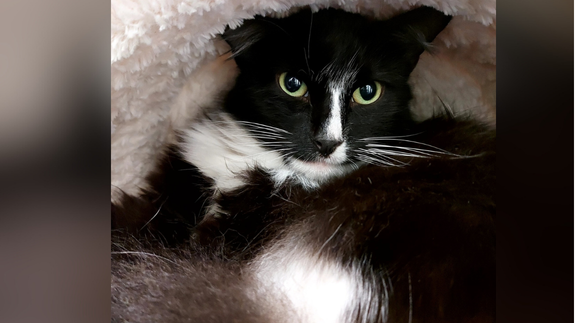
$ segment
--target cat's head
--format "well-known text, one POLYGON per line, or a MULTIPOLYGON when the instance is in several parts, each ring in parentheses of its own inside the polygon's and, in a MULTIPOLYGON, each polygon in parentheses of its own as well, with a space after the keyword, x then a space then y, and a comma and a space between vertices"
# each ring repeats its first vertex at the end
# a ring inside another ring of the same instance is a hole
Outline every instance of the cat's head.
POLYGON ((223 36, 230 46, 240 72, 236 84, 226 100, 226 110, 244 125, 268 149, 280 152, 287 168, 300 176, 320 182, 333 176, 347 172, 358 164, 383 159, 369 152, 367 138, 396 136, 408 133, 413 124, 408 104, 412 96, 407 81, 421 54, 438 33, 442 31, 451 18, 431 8, 423 7, 384 21, 371 20, 361 15, 331 9, 313 13, 309 10, 303 10, 286 18, 278 19, 259 17, 247 21, 238 28, 226 31, 223 36))

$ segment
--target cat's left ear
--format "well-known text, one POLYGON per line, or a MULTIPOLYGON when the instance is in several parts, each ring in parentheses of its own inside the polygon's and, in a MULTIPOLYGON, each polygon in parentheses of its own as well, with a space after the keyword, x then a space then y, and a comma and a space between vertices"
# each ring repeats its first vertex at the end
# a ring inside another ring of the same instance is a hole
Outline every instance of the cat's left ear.
POLYGON ((429 47, 431 43, 441 31, 445 28, 452 18, 452 17, 430 7, 421 7, 399 15, 387 21, 387 28, 394 30, 393 35, 396 40, 405 46, 407 60, 412 64, 411 69, 415 68, 420 55, 429 47))

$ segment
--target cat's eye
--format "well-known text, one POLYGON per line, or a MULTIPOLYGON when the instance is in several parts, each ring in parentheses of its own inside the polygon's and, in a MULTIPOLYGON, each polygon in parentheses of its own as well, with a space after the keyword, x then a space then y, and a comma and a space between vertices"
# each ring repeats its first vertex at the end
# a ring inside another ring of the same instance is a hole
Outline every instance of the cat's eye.
POLYGON ((289 95, 295 97, 301 97, 307 94, 307 85, 302 81, 295 76, 289 73, 285 72, 280 75, 279 80, 279 84, 281 89, 289 95))
POLYGON ((378 81, 373 81, 362 86, 357 88, 353 93, 352 97, 353 101, 359 104, 364 105, 370 104, 374 102, 381 96, 382 92, 382 86, 378 81))

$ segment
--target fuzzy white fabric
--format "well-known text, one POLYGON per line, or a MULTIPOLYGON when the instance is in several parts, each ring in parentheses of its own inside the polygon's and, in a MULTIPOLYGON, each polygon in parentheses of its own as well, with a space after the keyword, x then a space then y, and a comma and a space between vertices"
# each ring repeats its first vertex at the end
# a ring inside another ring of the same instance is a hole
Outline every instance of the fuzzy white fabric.
POLYGON ((283 16, 302 6, 310 5, 314 10, 333 7, 381 18, 386 18, 421 5, 431 6, 455 17, 435 41, 434 54, 424 53, 410 79, 415 97, 412 103, 412 110, 421 120, 435 113, 430 107, 441 107, 440 100, 458 114, 469 114, 495 124, 496 8, 495 0, 352 0, 346 1, 308 0, 111 0, 111 169, 112 197, 120 191, 137 196, 145 186, 144 178, 154 167, 166 143, 174 141, 174 130, 182 129, 202 108, 211 106, 233 82, 236 72, 233 61, 227 61, 221 56, 230 48, 216 36, 228 25, 234 27, 257 14, 283 16))

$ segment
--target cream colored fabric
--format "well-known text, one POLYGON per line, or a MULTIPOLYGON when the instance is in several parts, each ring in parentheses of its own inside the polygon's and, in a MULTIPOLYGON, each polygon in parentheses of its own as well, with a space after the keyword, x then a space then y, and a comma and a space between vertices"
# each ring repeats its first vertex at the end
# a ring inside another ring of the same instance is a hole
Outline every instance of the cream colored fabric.
POLYGON ((412 109, 417 117, 423 119, 434 114, 433 107, 439 107, 441 100, 457 114, 470 114, 495 124, 496 4, 494 0, 375 0, 327 1, 295 0, 289 1, 267 0, 111 0, 111 7, 111 169, 112 197, 120 190, 136 196, 145 186, 144 177, 152 170, 166 143, 174 141, 174 131, 184 126, 203 108, 209 108, 233 82, 236 71, 233 62, 219 57, 229 49, 217 36, 228 24, 233 27, 257 14, 283 16, 302 6, 310 5, 314 10, 333 7, 381 18, 386 18, 421 5, 431 6, 455 17, 435 41, 434 54, 424 53, 410 79, 414 92, 412 109))

